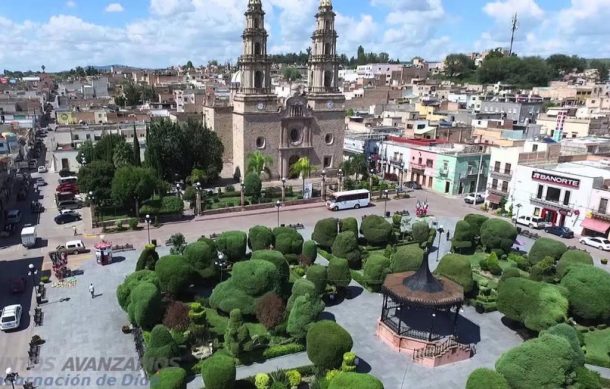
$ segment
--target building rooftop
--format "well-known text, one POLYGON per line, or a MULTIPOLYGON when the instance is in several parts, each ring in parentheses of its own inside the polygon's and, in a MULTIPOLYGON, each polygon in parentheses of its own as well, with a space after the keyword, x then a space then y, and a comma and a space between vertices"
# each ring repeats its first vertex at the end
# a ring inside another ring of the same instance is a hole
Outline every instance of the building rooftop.
POLYGON ((600 161, 583 161, 554 164, 543 165, 536 167, 539 168, 576 175, 581 177, 596 178, 601 177, 605 179, 610 179, 610 160, 602 160, 600 161))

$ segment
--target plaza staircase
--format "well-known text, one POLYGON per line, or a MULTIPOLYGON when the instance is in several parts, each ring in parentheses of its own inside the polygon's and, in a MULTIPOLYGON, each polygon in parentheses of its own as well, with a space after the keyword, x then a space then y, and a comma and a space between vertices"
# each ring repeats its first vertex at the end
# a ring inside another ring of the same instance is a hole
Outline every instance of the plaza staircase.
POLYGON ((452 336, 441 342, 426 345, 425 347, 413 350, 412 358, 414 362, 429 365, 436 366, 470 358, 477 352, 474 344, 465 344, 457 342, 453 336, 452 336))

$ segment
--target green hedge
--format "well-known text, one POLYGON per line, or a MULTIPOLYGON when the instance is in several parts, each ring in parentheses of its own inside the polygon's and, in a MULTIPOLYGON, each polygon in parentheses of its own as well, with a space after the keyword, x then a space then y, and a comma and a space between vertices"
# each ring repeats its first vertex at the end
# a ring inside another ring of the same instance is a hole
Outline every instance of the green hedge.
POLYGON ((281 252, 285 255, 289 254, 300 255, 302 252, 304 240, 302 236, 295 229, 286 227, 278 227, 273 230, 273 232, 275 239, 275 249, 281 252))
POLYGON ((468 253, 472 251, 474 247, 475 243, 475 238, 479 233, 476 228, 472 226, 466 221, 462 220, 457 223, 453 236, 452 241, 452 248, 454 252, 461 253, 468 253))
POLYGON ((337 235, 338 225, 338 220, 334 218, 327 218, 318 221, 315 226, 312 235, 312 240, 316 241, 320 247, 327 249, 331 248, 335 239, 337 235))
POLYGON ((306 338, 306 348, 308 357, 316 367, 323 369, 334 369, 340 367, 345 353, 351 351, 353 344, 352 338, 346 330, 338 324, 332 321, 326 320, 314 323, 309 329, 306 338))
POLYGON ((474 289, 474 281, 472 275, 471 261, 468 257, 456 254, 447 254, 442 258, 435 271, 436 274, 444 276, 462 286, 466 295, 474 289))
MULTIPOLYGON (((351 274, 349 265, 347 260, 343 258, 334 258, 329 261, 329 264, 327 269, 328 279, 328 283, 329 283, 339 288, 345 288, 350 284, 351 280, 351 274)), ((351 231, 347 233, 352 234, 351 231)))
POLYGON ((180 355, 180 351, 177 343, 176 343, 168 329, 162 325, 157 325, 152 330, 150 334, 150 340, 145 351, 143 358, 143 365, 146 371, 151 374, 166 367, 173 366, 180 355))
POLYGON ((189 264, 198 274, 203 279, 208 279, 214 277, 216 274, 215 262, 217 258, 217 253, 214 246, 213 248, 207 243, 203 241, 197 241, 186 246, 184 250, 183 254, 189 264))
POLYGON ((116 293, 118 302, 121 308, 126 312, 131 301, 130 299, 130 295, 133 289, 138 286, 142 282, 148 282, 152 283, 157 286, 159 286, 159 281, 157 275, 154 271, 148 270, 141 270, 133 273, 127 276, 121 285, 118 286, 116 293))
POLYGON ((415 271, 419 269, 422 263, 424 255, 424 251, 416 244, 408 245, 400 246, 391 258, 391 273, 398 273, 410 271, 415 271))
POLYGON ((369 374, 365 374, 350 372, 340 372, 337 376, 330 381, 328 388, 329 389, 384 389, 383 383, 375 377, 369 374))
POLYGON ((151 389, 186 389, 187 382, 186 381, 187 374, 185 370, 181 368, 177 367, 168 367, 158 371, 155 375, 150 378, 150 384, 151 389))
POLYGON ((561 279, 565 274, 569 267, 573 266, 586 265, 594 265, 593 259, 591 255, 587 252, 582 250, 567 250, 561 257, 556 267, 556 272, 561 279))
POLYGON ((170 255, 162 257, 158 262, 155 269, 159 282, 162 291, 170 293, 174 295, 179 295, 187 290, 193 279, 193 270, 186 258, 181 255, 170 255))
POLYGON ((151 216, 178 215, 183 213, 184 207, 184 203, 181 198, 173 196, 169 196, 159 199, 155 199, 147 201, 146 204, 141 207, 138 214, 143 215, 150 214, 151 216))
POLYGON ((236 376, 236 367, 234 359, 228 355, 218 352, 209 358, 203 361, 201 372, 204 383, 206 389, 230 389, 234 387, 236 376))
POLYGON ((326 288, 328 280, 327 268, 321 265, 311 265, 307 270, 306 275, 306 279, 310 281, 314 284, 316 288, 316 292, 318 295, 322 295, 326 288))
POLYGON ((345 231, 347 232, 342 232, 337 235, 332 246, 332 254, 336 257, 343 258, 348 261, 350 268, 355 269, 360 269, 362 264, 361 257, 361 253, 357 238, 352 231, 345 231))
POLYGON ((481 229, 483 225, 489 218, 486 216, 478 214, 469 214, 464 217, 464 221, 468 223, 470 225, 475 236, 481 236, 481 229))
POLYGON ((610 274, 604 270, 591 266, 573 266, 568 268, 567 272, 561 281, 561 286, 565 287, 568 291, 568 298, 570 306, 570 310, 573 315, 586 320, 598 322, 606 322, 610 317, 610 274))
POLYGON ((308 240, 310 241, 305 241, 303 245, 302 252, 303 257, 308 260, 311 264, 313 264, 317 258, 318 250, 316 242, 312 240, 308 240))
POLYGON ((295 299, 287 321, 287 333, 295 339, 302 339, 306 337, 309 327, 316 321, 318 317, 323 311, 325 307, 319 296, 306 294, 295 299))
POLYGON ((392 225, 383 218, 376 215, 367 215, 361 223, 360 231, 369 244, 375 246, 385 246, 391 240, 393 231, 392 225))
POLYGON ((348 217, 348 218, 341 219, 339 223, 340 228, 340 232, 344 232, 349 231, 353 232, 356 237, 360 236, 359 235, 358 223, 357 219, 352 217, 348 217))
POLYGON ((227 260, 234 262, 241 261, 246 257, 247 239, 247 234, 241 231, 228 231, 223 233, 217 238, 216 243, 217 249, 227 256, 227 260))
POLYGON ((469 376, 466 385, 466 389, 510 389, 509 385, 505 378, 500 374, 492 369, 482 368, 478 368, 473 371, 469 376))
POLYGON ((248 246, 252 251, 263 250, 269 249, 274 243, 274 236, 272 231, 270 228, 263 226, 255 226, 250 229, 248 235, 248 246))
POLYGON ((386 276, 390 270, 390 260, 384 256, 377 254, 372 254, 367 260, 365 264, 363 269, 364 281, 366 285, 376 290, 380 288, 384 281, 386 276))
POLYGON ((554 261, 559 260, 563 254, 568 250, 565 244, 559 241, 553 239, 545 238, 538 238, 530 250, 528 256, 529 261, 532 265, 537 263, 541 261, 546 257, 552 257, 554 261))
POLYGON ((304 278, 298 278, 294 283, 292 287, 291 294, 286 307, 287 312, 290 312, 296 299, 297 298, 308 294, 312 296, 317 295, 316 288, 314 283, 304 278))
POLYGON ((127 312, 131 323, 148 331, 160 322, 164 311, 163 306, 162 297, 158 286, 150 282, 140 282, 133 290, 130 295, 130 303, 127 308, 127 312))
POLYGON ((305 351, 305 345, 298 343, 288 343, 288 344, 269 346, 263 353, 263 358, 269 359, 291 354, 297 353, 305 351))
POLYGON ((480 232, 481 243, 490 251, 495 251, 500 256, 509 253, 518 234, 516 228, 509 222, 499 219, 488 219, 481 225, 480 232))

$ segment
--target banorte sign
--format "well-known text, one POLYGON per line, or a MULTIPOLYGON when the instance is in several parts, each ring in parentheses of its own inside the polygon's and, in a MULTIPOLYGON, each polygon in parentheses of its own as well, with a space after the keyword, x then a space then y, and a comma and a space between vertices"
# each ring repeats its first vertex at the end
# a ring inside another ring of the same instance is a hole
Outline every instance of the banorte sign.
POLYGON ((556 175, 548 174, 536 171, 532 171, 532 180, 542 182, 559 185, 562 186, 577 189, 580 187, 580 180, 576 179, 569 178, 556 175))

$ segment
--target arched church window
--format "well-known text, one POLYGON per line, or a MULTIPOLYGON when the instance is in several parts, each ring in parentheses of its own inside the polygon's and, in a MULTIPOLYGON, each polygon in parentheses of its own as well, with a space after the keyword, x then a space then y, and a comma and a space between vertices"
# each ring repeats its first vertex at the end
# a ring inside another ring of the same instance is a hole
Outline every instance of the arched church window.
POLYGON ((329 43, 325 43, 324 48, 324 53, 325 55, 329 55, 333 54, 331 52, 331 44, 329 43))
POLYGON ((254 87, 258 89, 264 88, 263 87, 263 75, 262 71, 257 71, 255 72, 254 83, 254 87))
POLYGON ((254 54, 258 56, 259 55, 261 55, 262 49, 261 51, 261 46, 260 42, 256 42, 254 46, 254 54))
POLYGON ((324 85, 326 88, 330 88, 332 87, 333 79, 333 72, 331 71, 325 71, 324 74, 324 85))

